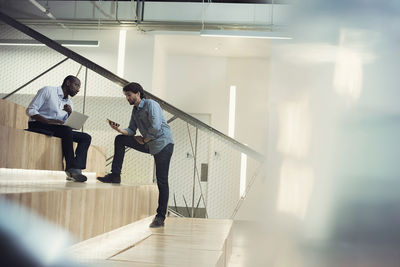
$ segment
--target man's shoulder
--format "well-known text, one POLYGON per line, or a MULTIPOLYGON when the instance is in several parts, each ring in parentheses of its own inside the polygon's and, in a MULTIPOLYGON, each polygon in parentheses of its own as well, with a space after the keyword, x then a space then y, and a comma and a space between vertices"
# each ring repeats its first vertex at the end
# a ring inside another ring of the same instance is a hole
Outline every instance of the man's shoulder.
POLYGON ((160 105, 158 104, 159 103, 151 99, 145 99, 145 103, 144 104, 150 107, 154 107, 155 106, 160 107, 160 105))
POLYGON ((58 87, 54 86, 44 86, 44 87, 39 90, 39 91, 44 92, 55 93, 53 92, 57 93, 58 89, 58 87))

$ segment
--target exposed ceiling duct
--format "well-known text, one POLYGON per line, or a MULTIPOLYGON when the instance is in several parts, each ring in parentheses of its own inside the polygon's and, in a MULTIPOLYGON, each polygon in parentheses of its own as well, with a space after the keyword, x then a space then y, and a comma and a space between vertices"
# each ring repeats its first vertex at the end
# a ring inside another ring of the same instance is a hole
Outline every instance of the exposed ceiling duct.
POLYGON ((0 0, 0 10, 6 14, 17 19, 27 25, 33 25, 47 27, 66 27, 70 29, 88 29, 92 28, 103 29, 120 27, 129 28, 136 28, 141 31, 180 31, 199 32, 203 30, 268 31, 283 31, 286 27, 291 5, 274 0, 260 1, 176 1, 172 2, 166 1, 48 1, 30 0, 22 1, 0 0))

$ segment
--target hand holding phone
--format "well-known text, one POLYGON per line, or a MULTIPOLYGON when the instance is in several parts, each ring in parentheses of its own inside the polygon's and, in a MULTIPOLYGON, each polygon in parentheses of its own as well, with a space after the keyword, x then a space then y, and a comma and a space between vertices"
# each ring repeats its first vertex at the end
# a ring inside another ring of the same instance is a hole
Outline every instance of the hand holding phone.
POLYGON ((121 125, 117 123, 108 119, 107 120, 107 121, 112 128, 114 128, 114 129, 119 127, 121 125))

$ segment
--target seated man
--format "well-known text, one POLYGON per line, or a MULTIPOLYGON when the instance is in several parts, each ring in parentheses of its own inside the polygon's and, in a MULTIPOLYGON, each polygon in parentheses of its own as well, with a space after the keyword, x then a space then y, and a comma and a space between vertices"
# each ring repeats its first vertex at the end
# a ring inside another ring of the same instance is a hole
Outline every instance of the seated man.
POLYGON ((68 96, 74 97, 79 92, 80 86, 80 81, 76 76, 69 75, 64 80, 62 86, 54 87, 47 86, 40 89, 28 107, 26 112, 29 117, 28 128, 33 131, 53 135, 62 139, 62 152, 66 162, 65 171, 67 175, 67 180, 79 182, 84 182, 88 179, 82 174, 81 170, 86 168, 87 152, 91 142, 91 136, 85 133, 74 131, 69 127, 63 125, 72 111, 73 105, 68 96), (79 143, 74 154, 73 141, 79 143))

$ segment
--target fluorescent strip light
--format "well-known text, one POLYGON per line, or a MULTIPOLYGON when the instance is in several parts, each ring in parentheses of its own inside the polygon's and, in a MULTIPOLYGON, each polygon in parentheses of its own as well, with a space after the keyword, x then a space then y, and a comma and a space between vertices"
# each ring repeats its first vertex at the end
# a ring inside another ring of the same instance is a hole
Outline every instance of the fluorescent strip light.
POLYGON ((56 19, 51 12, 48 11, 50 10, 48 10, 35 0, 28 0, 41 11, 44 13, 50 18, 55 20, 56 19))
POLYGON ((235 122, 235 113, 236 95, 236 86, 232 85, 230 88, 230 92, 229 111, 229 115, 228 136, 232 138, 234 138, 235 122))
POLYGON ((117 66, 117 75, 121 77, 123 77, 124 73, 125 53, 126 39, 126 30, 120 30, 119 39, 118 57, 117 66))
MULTIPOLYGON (((0 40, 0 46, 45 46, 45 44, 39 42, 39 41, 28 39, 2 39, 4 40, 0 40)), ((99 45, 99 41, 81 40, 54 40, 63 46, 88 47, 98 47, 99 45)))
POLYGON ((227 37, 248 38, 252 38, 273 39, 292 39, 292 38, 288 36, 278 32, 255 31, 247 31, 241 30, 243 31, 227 30, 201 30, 200 33, 201 36, 218 37, 227 37))
POLYGON ((39 3, 35 0, 28 0, 41 11, 44 13, 46 13, 46 8, 45 8, 39 3))

